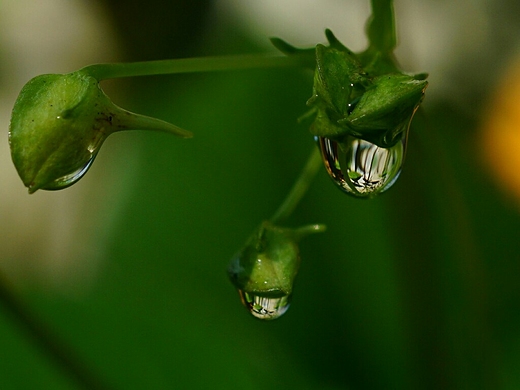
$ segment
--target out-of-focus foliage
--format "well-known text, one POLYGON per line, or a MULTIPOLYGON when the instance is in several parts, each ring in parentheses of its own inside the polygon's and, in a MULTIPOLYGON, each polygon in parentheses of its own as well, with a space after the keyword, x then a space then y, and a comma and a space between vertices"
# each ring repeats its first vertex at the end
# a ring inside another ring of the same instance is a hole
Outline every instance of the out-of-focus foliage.
MULTIPOLYGON (((296 226, 316 221, 328 224, 327 233, 310 237, 301 244, 302 261, 290 310, 283 318, 267 323, 253 319, 242 306, 225 273, 228 261, 261 220, 272 214, 291 186, 314 143, 306 124, 297 124, 312 87, 312 74, 290 70, 264 70, 149 78, 118 83, 132 109, 170 121, 194 132, 195 138, 182 142, 165 134, 118 133, 105 144, 105 153, 123 137, 139 146, 134 160, 119 169, 126 179, 131 166, 132 185, 110 231, 101 243, 106 253, 101 269, 87 292, 73 299, 36 288, 20 291, 20 297, 110 385, 119 389, 168 388, 195 389, 430 389, 507 389, 520 387, 520 288, 517 279, 520 272, 520 216, 516 207, 506 203, 484 166, 475 144, 481 121, 479 114, 489 107, 490 89, 474 86, 481 93, 470 111, 451 103, 449 97, 425 104, 424 114, 418 113, 409 138, 407 159, 400 179, 388 193, 369 201, 349 198, 335 188, 323 170, 289 224, 296 226)), ((233 24, 212 23, 208 4, 201 2, 178 9, 183 2, 111 2, 111 7, 128 60, 258 51, 249 35, 233 24), (166 16, 189 22, 181 28, 166 16)), ((69 389, 74 386, 0 309, 1 388, 69 389)), ((122 184, 115 180, 102 184, 116 187, 122 184)), ((90 172, 105 169, 99 162, 90 172)))

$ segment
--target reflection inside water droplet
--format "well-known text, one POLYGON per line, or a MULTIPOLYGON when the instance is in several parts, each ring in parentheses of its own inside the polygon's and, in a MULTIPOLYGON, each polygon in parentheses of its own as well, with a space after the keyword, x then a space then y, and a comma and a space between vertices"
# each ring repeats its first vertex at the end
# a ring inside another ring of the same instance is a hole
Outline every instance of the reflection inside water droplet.
POLYGON ((340 143, 324 137, 316 137, 320 148, 325 166, 330 176, 341 190, 358 197, 371 197, 386 190, 392 186, 399 176, 403 161, 406 147, 406 137, 390 148, 382 148, 370 142, 352 136, 348 136, 340 143))
POLYGON ((253 293, 249 293, 239 289, 238 290, 241 300, 244 305, 254 317, 264 320, 272 320, 281 317, 289 308, 291 299, 291 295, 267 294, 260 295, 253 293))
MULTIPOLYGON (((72 185, 78 181, 84 176, 91 166, 97 154, 98 153, 94 153, 84 166, 77 169, 72 172, 61 177, 55 180, 40 189, 49 190, 58 190, 66 188, 72 185)), ((32 188, 29 188, 30 193, 32 188)))

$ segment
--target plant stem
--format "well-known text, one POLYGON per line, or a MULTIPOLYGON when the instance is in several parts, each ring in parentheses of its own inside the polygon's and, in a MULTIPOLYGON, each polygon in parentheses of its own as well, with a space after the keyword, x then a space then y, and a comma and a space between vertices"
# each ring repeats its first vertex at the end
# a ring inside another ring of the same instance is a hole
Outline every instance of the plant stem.
POLYGON ((396 36, 394 19, 393 0, 371 0, 372 14, 368 24, 367 33, 370 45, 370 47, 386 55, 391 54, 396 45, 396 36))
POLYGON ((34 317, 28 309, 15 295, 8 286, 4 278, 0 274, 0 302, 19 325, 50 358, 81 388, 88 389, 108 389, 108 387, 97 378, 66 344, 65 344, 50 330, 46 324, 34 317))
POLYGON ((260 54, 252 54, 248 55, 238 55, 173 59, 166 60, 148 61, 128 63, 96 64, 82 68, 80 71, 94 77, 98 80, 127 77, 170 74, 219 71, 225 71, 245 69, 296 67, 302 66, 302 60, 294 56, 287 56, 260 54))
POLYGON ((300 201, 306 193, 311 183, 322 164, 321 154, 318 148, 314 147, 300 175, 294 184, 292 188, 283 202, 271 218, 269 222, 277 223, 286 218, 292 213, 300 201))

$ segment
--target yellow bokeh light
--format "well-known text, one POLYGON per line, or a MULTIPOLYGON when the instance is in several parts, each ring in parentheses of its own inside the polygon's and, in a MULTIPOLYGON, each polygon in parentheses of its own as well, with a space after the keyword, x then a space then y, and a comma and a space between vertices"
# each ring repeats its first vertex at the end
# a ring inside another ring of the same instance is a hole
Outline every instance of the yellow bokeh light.
POLYGON ((491 171, 492 176, 503 190, 520 204, 520 61, 518 59, 501 77, 498 87, 489 100, 488 110, 484 118, 480 141, 485 164, 491 171))

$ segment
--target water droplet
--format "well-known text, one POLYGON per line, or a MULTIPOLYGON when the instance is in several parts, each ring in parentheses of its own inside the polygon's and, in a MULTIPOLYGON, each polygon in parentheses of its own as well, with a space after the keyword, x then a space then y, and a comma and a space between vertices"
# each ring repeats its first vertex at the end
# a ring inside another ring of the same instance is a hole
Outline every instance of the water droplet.
POLYGON ((291 299, 291 295, 277 294, 264 294, 260 295, 255 293, 249 293, 237 288, 239 293, 241 300, 244 305, 254 317, 264 320, 272 320, 281 317, 289 308, 291 299))
POLYGON ((406 147, 406 136, 403 136, 402 140, 390 148, 382 148, 370 142, 351 136, 347 136, 344 141, 340 143, 324 137, 316 137, 320 148, 325 166, 330 176, 340 189, 354 196, 368 198, 385 191, 393 185, 399 176, 404 158, 406 147))
POLYGON ((84 176, 91 166, 97 154, 98 153, 94 153, 84 166, 81 167, 68 174, 65 175, 55 180, 40 188, 35 188, 33 185, 29 186, 29 193, 34 193, 37 189, 50 190, 58 190, 66 188, 72 185, 78 181, 84 176))

